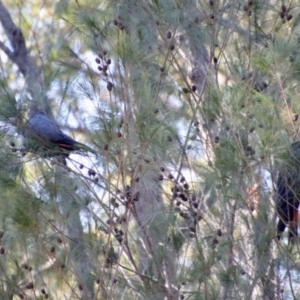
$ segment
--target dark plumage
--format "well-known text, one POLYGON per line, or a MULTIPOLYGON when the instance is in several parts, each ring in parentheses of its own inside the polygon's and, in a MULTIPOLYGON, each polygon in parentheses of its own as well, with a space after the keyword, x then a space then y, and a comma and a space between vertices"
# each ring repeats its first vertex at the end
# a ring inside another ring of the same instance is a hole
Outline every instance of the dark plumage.
POLYGON ((277 181, 276 198, 276 208, 279 218, 277 226, 277 236, 279 240, 282 234, 287 226, 289 227, 289 241, 291 241, 291 238, 298 236, 298 210, 300 202, 300 142, 296 142, 291 145, 290 154, 290 159, 287 160, 285 165, 281 167, 278 177, 277 181))
POLYGON ((294 236, 298 236, 298 210, 300 202, 300 197, 299 190, 297 193, 295 190, 295 186, 298 185, 298 190, 300 186, 299 178, 298 183, 291 177, 288 175, 279 174, 277 184, 277 199, 276 208, 278 213, 279 221, 278 219, 277 230, 279 240, 287 225, 289 225, 289 239, 294 236))
POLYGON ((59 156, 60 155, 64 156, 68 156, 71 151, 79 151, 81 150, 90 152, 95 153, 92 149, 85 145, 76 141, 61 131, 57 124, 51 119, 43 112, 38 110, 33 110, 30 115, 30 117, 27 121, 25 125, 24 135, 25 139, 24 148, 25 146, 25 151, 36 152, 40 152, 42 156, 47 157, 59 156))

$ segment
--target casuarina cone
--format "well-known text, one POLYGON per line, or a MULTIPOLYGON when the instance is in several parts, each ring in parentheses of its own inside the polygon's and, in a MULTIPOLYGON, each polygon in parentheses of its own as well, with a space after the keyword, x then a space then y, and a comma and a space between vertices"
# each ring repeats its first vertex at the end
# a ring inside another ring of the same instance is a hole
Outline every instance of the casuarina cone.
POLYGON ((94 150, 87 146, 83 144, 76 141, 61 131, 57 124, 49 117, 43 112, 39 110, 32 110, 30 116, 25 125, 24 135, 25 139, 25 151, 36 152, 40 152, 40 156, 41 155, 45 157, 62 156, 67 156, 73 151, 82 151, 91 152, 96 154, 94 150))

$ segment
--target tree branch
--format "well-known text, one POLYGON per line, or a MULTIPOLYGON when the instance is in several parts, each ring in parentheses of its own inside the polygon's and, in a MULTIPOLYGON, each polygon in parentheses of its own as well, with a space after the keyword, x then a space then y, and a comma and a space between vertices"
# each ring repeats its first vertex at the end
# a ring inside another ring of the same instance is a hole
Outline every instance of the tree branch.
MULTIPOLYGON (((44 86, 42 76, 40 71, 36 65, 34 59, 31 57, 27 48, 23 34, 20 28, 15 25, 12 19, 10 14, 6 8, 1 0, 0 1, 0 21, 11 45, 12 51, 2 42, 0 42, 0 47, 8 56, 11 61, 17 65, 20 71, 25 78, 30 92, 32 96, 35 100, 39 99, 40 102, 45 98, 40 96, 43 95, 43 90, 44 86)), ((51 113, 48 104, 47 106, 47 101, 43 101, 43 108, 47 113, 51 113)))

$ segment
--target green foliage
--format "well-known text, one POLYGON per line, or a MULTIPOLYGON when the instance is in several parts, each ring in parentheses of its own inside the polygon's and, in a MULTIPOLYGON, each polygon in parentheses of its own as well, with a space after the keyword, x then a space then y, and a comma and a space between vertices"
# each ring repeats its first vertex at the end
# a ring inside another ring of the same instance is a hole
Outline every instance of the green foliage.
MULTIPOLYGON (((20 294, 29 299, 40 299, 46 294, 53 299, 252 299, 274 298, 290 298, 300 292, 297 275, 299 254, 285 248, 285 234, 280 242, 276 238, 274 189, 278 170, 299 178, 299 159, 290 144, 299 139, 299 69, 298 4, 273 1, 271 5, 264 1, 174 1, 164 0, 142 1, 62 1, 56 3, 44 2, 42 10, 38 2, 22 3, 17 7, 9 1, 5 3, 15 23, 21 28, 36 70, 41 70, 42 94, 47 95, 46 101, 62 130, 88 145, 97 154, 71 155, 65 161, 58 157, 22 154, 24 139, 22 128, 27 117, 25 110, 31 107, 31 98, 42 106, 42 99, 33 95, 27 78, 19 78, 13 58, 0 56, 1 77, 0 86, 0 267, 0 298, 7 299, 20 294), (279 292, 283 285, 285 289, 283 294, 279 292), (34 287, 27 286, 32 280, 34 287)), ((14 45, 11 36, 7 36, 10 47, 14 45)))
POLYGON ((18 114, 17 108, 15 95, 9 89, 7 83, 7 81, 3 79, 0 79, 0 112, 1 120, 6 121, 7 121, 11 118, 15 118, 18 114))

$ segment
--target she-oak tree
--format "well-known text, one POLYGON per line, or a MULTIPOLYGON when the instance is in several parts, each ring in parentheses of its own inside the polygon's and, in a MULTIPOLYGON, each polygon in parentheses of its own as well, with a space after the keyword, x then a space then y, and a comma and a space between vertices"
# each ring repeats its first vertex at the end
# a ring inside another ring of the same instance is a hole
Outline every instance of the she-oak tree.
POLYGON ((298 140, 299 88, 299 5, 297 1, 166 0, 144 1, 126 0, 88 1, 26 2, 15 3, 8 0, 0 3, 1 36, 0 41, 0 119, 1 123, 0 178, 0 299, 9 299, 295 299, 299 298, 299 245, 296 237, 289 246, 285 234, 278 242, 276 230, 277 216, 275 206, 278 173, 292 169, 297 178, 299 172, 297 160, 291 158, 290 143, 298 140), (23 152, 24 128, 33 107, 43 111, 58 123, 62 131, 93 149, 98 156, 71 154, 65 162, 58 158, 23 152))

